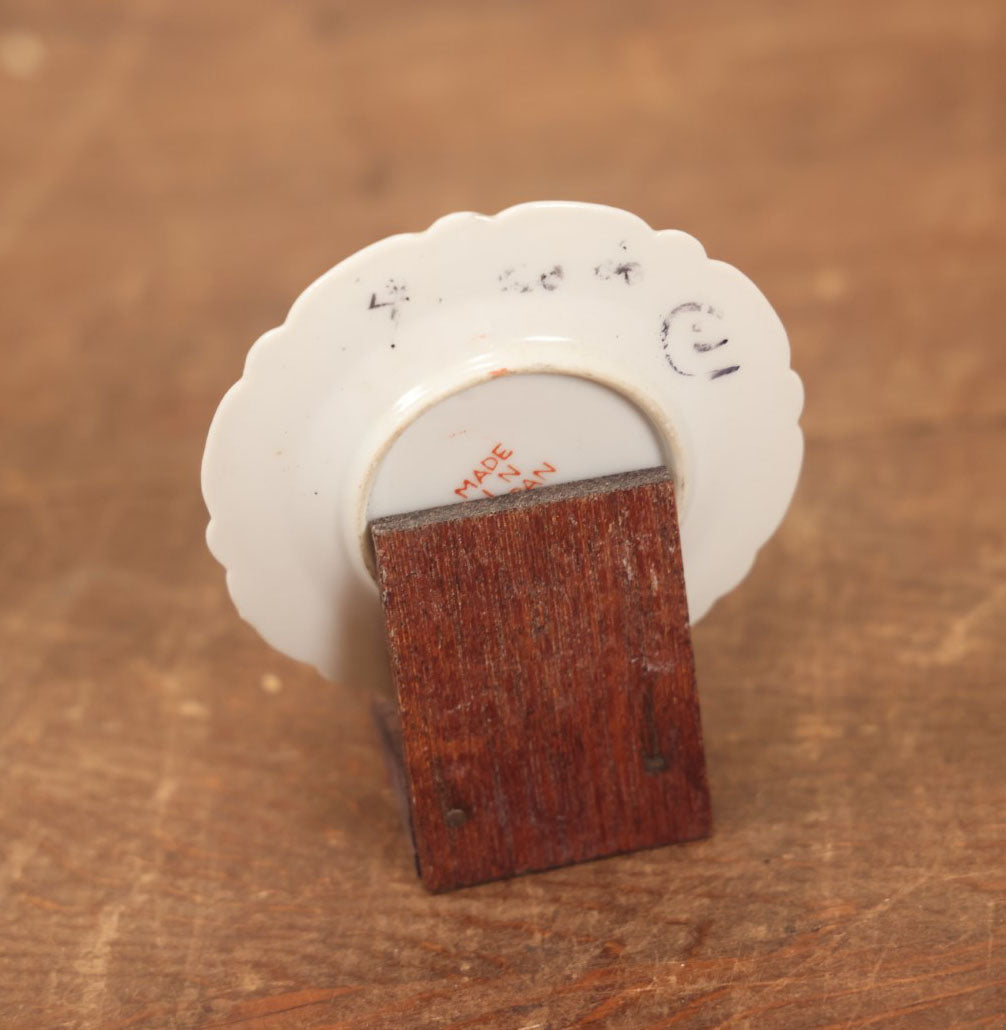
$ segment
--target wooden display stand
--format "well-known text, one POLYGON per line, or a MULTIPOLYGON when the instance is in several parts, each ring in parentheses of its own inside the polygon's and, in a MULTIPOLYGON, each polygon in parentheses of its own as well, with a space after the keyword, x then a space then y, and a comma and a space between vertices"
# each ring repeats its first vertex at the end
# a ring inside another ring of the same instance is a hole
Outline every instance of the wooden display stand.
POLYGON ((710 809, 672 480, 666 470, 656 468, 380 519, 371 528, 397 700, 377 711, 408 814, 419 876, 430 891, 440 891, 618 853, 704 837, 710 833, 710 809))

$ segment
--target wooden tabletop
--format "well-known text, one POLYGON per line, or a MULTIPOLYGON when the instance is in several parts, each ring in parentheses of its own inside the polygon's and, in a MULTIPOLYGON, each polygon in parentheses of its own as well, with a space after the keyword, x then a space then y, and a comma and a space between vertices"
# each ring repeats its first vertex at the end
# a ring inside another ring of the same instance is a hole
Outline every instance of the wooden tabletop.
POLYGON ((998 0, 699 4, 562 2, 170 3, 159 0, 46 4, 10 0, 0 8, 0 767, 0 1017, 2 1027, 523 1028, 1006 1027, 1006 359, 1001 314, 1006 254, 1006 9, 998 0), (805 471, 791 513, 744 583, 694 630, 715 826, 712 839, 432 897, 417 884, 363 693, 277 656, 233 612, 220 569, 205 550, 197 469, 210 416, 252 342, 318 273, 376 237, 424 227, 442 213, 555 197, 607 202, 690 232, 758 282, 785 320, 807 390, 805 471))

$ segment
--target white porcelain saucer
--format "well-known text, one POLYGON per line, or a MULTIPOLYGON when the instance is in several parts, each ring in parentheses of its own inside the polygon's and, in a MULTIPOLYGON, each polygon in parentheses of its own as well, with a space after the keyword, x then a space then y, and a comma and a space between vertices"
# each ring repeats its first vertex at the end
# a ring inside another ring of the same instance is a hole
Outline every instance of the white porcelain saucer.
POLYGON ((493 217, 464 213, 447 216, 422 233, 388 238, 352 256, 322 276, 299 297, 283 325, 265 334, 248 354, 244 374, 225 396, 210 427, 201 481, 211 519, 206 535, 240 613, 276 648, 333 678, 369 680, 383 666, 380 604, 368 565, 367 522, 373 517, 665 463, 675 474, 688 599, 693 623, 745 576, 758 550, 779 524, 796 486, 802 455, 800 379, 789 368, 789 345, 781 322, 755 285, 730 265, 708 259, 697 240, 679 231, 655 231, 627 211, 576 202, 519 205, 493 217))

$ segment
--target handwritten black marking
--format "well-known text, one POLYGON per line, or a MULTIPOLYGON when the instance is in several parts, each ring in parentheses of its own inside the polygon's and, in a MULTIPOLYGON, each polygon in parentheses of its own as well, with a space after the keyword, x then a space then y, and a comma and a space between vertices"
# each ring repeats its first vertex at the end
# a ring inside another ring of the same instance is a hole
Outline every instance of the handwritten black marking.
POLYGON ((642 266, 636 261, 607 261, 594 267, 594 275, 603 280, 609 280, 619 278, 623 280, 626 285, 633 285, 642 278, 642 266))
POLYGON ((677 307, 669 316, 662 321, 660 333, 665 358, 670 366, 677 374, 688 377, 694 376, 693 374, 682 369, 675 364, 668 351, 668 337, 670 330, 672 317, 680 310, 677 307))
POLYGON ((665 358, 670 366, 677 374, 688 377, 694 377, 694 373, 688 372, 678 367, 668 353, 665 352, 665 358))
POLYGON ((371 293, 367 310, 378 310, 386 308, 389 310, 389 318, 394 322, 398 320, 402 304, 410 302, 411 298, 409 294, 407 285, 391 277, 380 291, 380 300, 378 290, 371 293))
POLYGON ((679 375, 691 377, 702 376, 714 380, 741 370, 740 364, 729 365, 708 371, 702 364, 696 365, 688 358, 689 353, 703 356, 731 343, 729 337, 709 339, 712 318, 721 319, 723 314, 711 305, 704 305, 694 300, 677 305, 662 321, 659 334, 665 358, 672 369, 679 375), (706 339, 689 339, 689 332, 683 324, 675 332, 672 339, 672 330, 675 320, 687 314, 698 316, 691 319, 690 333, 705 335, 706 339))
POLYGON ((549 269, 540 273, 536 278, 529 278, 526 272, 510 266, 504 270, 496 277, 502 292, 515 292, 523 294, 531 293, 536 286, 549 292, 557 290, 564 276, 562 265, 555 264, 549 269))
POLYGON ((685 311, 700 312, 702 309, 702 305, 697 302, 685 302, 678 305, 670 312, 669 319, 685 311))
POLYGON ((502 292, 509 292, 530 293, 533 288, 531 284, 522 278, 515 278, 516 270, 513 266, 502 271, 497 278, 502 292))

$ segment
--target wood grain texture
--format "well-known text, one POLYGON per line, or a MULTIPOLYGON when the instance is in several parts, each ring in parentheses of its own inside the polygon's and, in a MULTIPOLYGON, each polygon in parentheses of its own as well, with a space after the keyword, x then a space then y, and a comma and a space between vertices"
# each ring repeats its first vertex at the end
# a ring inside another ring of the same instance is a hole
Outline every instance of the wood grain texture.
POLYGON ((380 519, 371 528, 402 730, 404 772, 419 873, 428 889, 440 891, 620 853, 708 836, 710 809, 672 478, 665 469, 651 469, 380 519))
POLYGON ((1006 54, 1002 0, 692 4, 556 2, 197 3, 5 0, 0 9, 0 1024, 7 1028, 92 1027, 589 1028, 622 1030, 997 1027, 1006 1008, 1006 634, 1006 350, 1000 341, 1006 240, 1006 54), (363 694, 275 656, 233 613, 219 568, 205 551, 197 471, 210 415, 260 331, 279 323, 303 286, 340 258, 386 233, 425 227, 440 214, 553 196, 608 202, 689 231, 756 281, 784 318, 807 390, 805 471, 790 514, 743 584, 692 630, 716 829, 712 838, 432 897, 417 883, 363 694), (23 33, 42 48, 24 60, 23 33))

